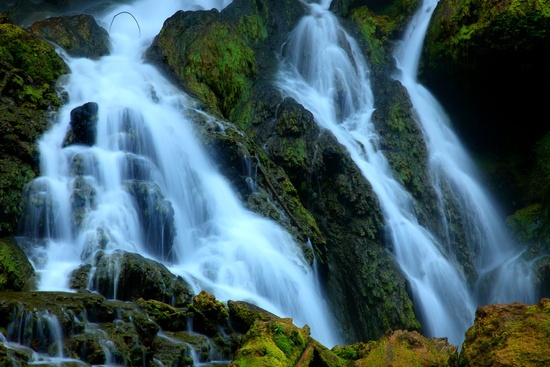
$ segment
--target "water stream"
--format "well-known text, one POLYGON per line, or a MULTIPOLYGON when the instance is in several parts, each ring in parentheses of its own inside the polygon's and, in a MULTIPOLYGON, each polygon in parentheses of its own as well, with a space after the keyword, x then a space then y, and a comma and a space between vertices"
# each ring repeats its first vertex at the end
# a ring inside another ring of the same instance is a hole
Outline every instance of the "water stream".
POLYGON ((92 263, 96 251, 128 251, 161 261, 189 282, 197 293, 203 289, 212 293, 220 300, 246 300, 283 317, 292 317, 298 326, 310 325, 314 337, 329 347, 335 345, 339 339, 312 269, 305 260, 297 243, 277 224, 244 209, 226 181, 216 170, 194 134, 192 123, 193 102, 168 82, 154 67, 143 62, 143 54, 166 19, 178 10, 197 10, 214 7, 221 9, 231 1, 169 1, 140 0, 112 8, 97 18, 99 24, 110 31, 111 54, 96 60, 65 57, 71 71, 64 86, 70 101, 60 110, 53 127, 40 141, 41 176, 31 183, 23 233, 36 241, 30 256, 40 277, 39 290, 68 290, 69 274, 82 263, 92 263), (97 103, 97 138, 92 146, 75 144, 63 146, 72 110, 89 102, 97 103), (140 215, 144 202, 149 211, 160 211, 151 217, 158 232, 151 236, 149 229, 150 221, 144 222, 140 215), (124 13, 112 20, 121 12, 131 13, 139 22, 139 30, 134 19, 124 13), (172 212, 174 221, 166 220, 172 212), (76 211, 74 203, 78 200, 79 205, 76 211))
MULTIPOLYGON (((478 274, 473 293, 476 305, 495 303, 521 302, 530 303, 536 302, 536 293, 534 289, 532 269, 521 257, 521 249, 514 242, 504 224, 504 219, 493 200, 482 185, 482 181, 473 161, 451 128, 451 121, 437 100, 417 79, 418 66, 428 25, 438 0, 423 0, 421 6, 411 21, 395 54, 399 72, 397 78, 406 88, 413 104, 417 119, 422 129, 429 152, 432 183, 443 202, 443 188, 446 184, 451 189, 460 211, 460 216, 467 235, 467 242, 474 259, 474 265, 478 274)), ((447 212, 446 221, 450 223, 450 217, 447 212)))
POLYGON ((277 84, 283 93, 294 98, 312 112, 320 127, 330 130, 347 149, 378 197, 395 256, 411 285, 415 306, 423 325, 423 331, 427 336, 447 337, 452 344, 461 345, 468 327, 472 325, 476 306, 486 301, 532 301, 527 267, 520 265, 509 267, 511 260, 518 257, 511 247, 502 223, 488 197, 478 182, 473 164, 447 124, 440 106, 416 80, 416 72, 424 35, 437 0, 429 1, 420 8, 411 23, 396 57, 402 71, 400 80, 408 89, 416 111, 422 121, 428 143, 434 188, 442 195, 438 181, 451 182, 467 226, 466 231, 480 279, 473 290, 448 244, 436 238, 430 231, 419 224, 415 216, 413 198, 394 178, 390 167, 378 143, 379 137, 370 118, 376 104, 371 91, 368 65, 356 43, 329 10, 331 0, 322 0, 317 3, 306 3, 310 12, 291 33, 282 51, 282 65, 277 84), (432 122, 433 128, 426 127, 425 123, 432 122), (485 294, 489 288, 491 294, 485 294))

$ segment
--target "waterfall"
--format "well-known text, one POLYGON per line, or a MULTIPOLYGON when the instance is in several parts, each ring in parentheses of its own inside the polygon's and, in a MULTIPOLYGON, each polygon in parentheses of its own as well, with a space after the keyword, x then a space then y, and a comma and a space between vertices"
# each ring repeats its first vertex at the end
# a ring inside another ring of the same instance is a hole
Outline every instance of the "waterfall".
POLYGON ((68 276, 82 263, 93 263, 94 253, 120 251, 135 252, 164 263, 171 271, 187 280, 197 293, 203 289, 213 293, 218 300, 245 300, 283 317, 292 317, 298 326, 309 324, 313 337, 330 347, 339 340, 313 270, 290 235, 274 222, 244 209, 227 182, 216 170, 194 134, 192 116, 199 114, 190 98, 174 87, 152 66, 143 62, 142 56, 166 19, 178 10, 222 9, 231 2, 226 0, 168 1, 138 0, 133 3, 109 8, 96 21, 110 32, 111 54, 96 60, 64 56, 71 70, 63 86, 69 97, 68 103, 61 108, 51 129, 39 140, 41 176, 32 182, 27 191, 27 213, 23 221, 22 235, 30 237, 34 244, 28 251, 39 276, 40 291, 68 290, 68 276), (64 144, 72 114, 97 114, 96 140, 89 144, 64 144))
POLYGON ((468 245, 473 256, 478 278, 475 284, 474 297, 476 304, 505 303, 518 301, 528 303, 536 302, 531 268, 521 257, 521 252, 511 238, 496 206, 481 184, 480 176, 473 162, 457 137, 451 129, 449 118, 433 95, 417 81, 417 72, 423 44, 428 25, 438 0, 423 0, 420 7, 411 21, 395 54, 399 72, 397 79, 407 88, 418 122, 422 129, 430 157, 429 161, 433 184, 442 199, 442 186, 447 185, 451 187, 460 211, 461 218, 464 222, 468 245))
POLYGON ((348 152, 372 187, 379 200, 395 256, 411 285, 415 306, 422 320, 424 332, 429 336, 448 337, 451 343, 461 344, 466 330, 473 323, 474 300, 463 273, 455 258, 444 252, 444 244, 438 242, 432 234, 418 223, 413 208, 413 198, 394 178, 388 162, 378 144, 379 137, 370 118, 374 108, 374 99, 370 88, 369 69, 360 49, 352 37, 348 34, 329 10, 331 0, 323 0, 319 3, 307 3, 310 14, 304 17, 290 35, 282 50, 282 62, 277 84, 284 94, 294 98, 312 113, 320 127, 331 131, 348 152))

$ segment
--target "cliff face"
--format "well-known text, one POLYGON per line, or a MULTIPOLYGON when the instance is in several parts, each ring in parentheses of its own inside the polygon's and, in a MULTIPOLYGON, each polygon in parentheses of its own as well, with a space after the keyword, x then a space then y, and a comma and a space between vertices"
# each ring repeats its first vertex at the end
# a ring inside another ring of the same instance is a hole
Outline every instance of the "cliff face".
POLYGON ((526 171, 532 170, 534 145, 548 132, 548 127, 542 123, 544 106, 550 98, 550 73, 547 67, 550 55, 550 8, 546 2, 525 0, 521 1, 444 1, 439 2, 429 27, 420 70, 421 77, 429 88, 433 90, 455 121, 454 127, 464 142, 474 153, 487 158, 492 185, 510 213, 528 204, 526 171))
POLYGON ((463 141, 477 156, 491 189, 509 216, 508 222, 520 241, 531 244, 527 256, 537 260, 538 278, 541 294, 548 295, 548 261, 542 254, 547 253, 550 245, 549 237, 550 217, 547 207, 550 202, 548 172, 550 144, 549 129, 545 121, 545 107, 550 97, 550 6, 545 2, 527 0, 521 1, 455 1, 441 0, 436 8, 429 27, 420 70, 421 77, 434 92, 453 118, 455 130, 461 135, 463 141))

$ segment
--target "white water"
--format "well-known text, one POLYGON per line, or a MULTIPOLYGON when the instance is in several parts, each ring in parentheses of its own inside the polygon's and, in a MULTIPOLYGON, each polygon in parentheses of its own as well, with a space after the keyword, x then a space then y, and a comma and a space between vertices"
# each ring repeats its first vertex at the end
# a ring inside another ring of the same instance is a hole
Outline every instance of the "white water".
POLYGON ((468 238, 468 244, 474 257, 474 264, 479 276, 475 286, 475 301, 477 305, 493 303, 523 302, 530 303, 536 302, 531 267, 522 260, 504 225, 503 219, 489 196, 481 185, 476 167, 451 128, 449 119, 445 112, 433 95, 417 81, 418 65, 426 32, 432 14, 439 0, 423 0, 422 4, 412 20, 399 47, 396 49, 395 56, 400 73, 397 78, 407 89, 427 144, 430 156, 430 163, 433 185, 442 197, 441 184, 450 184, 457 200, 468 238))
POLYGON ((105 246, 106 251, 123 250, 154 258, 153 246, 144 239, 136 205, 126 188, 127 183, 135 179, 153 180, 174 209, 176 232, 173 250, 174 261, 166 266, 190 282, 197 294, 202 288, 212 293, 220 300, 246 300, 283 317, 292 317, 297 325, 309 324, 313 337, 331 348, 339 339, 312 270, 289 234, 276 224, 244 209, 223 177, 216 171, 194 135, 187 112, 193 109, 192 102, 165 80, 155 68, 142 62, 142 55, 167 18, 179 9, 190 10, 215 7, 221 9, 231 1, 168 1, 142 0, 110 9, 97 22, 108 30, 113 17, 120 12, 129 12, 139 21, 140 32, 133 18, 124 13, 117 16, 110 30, 112 54, 97 60, 66 58, 72 72, 64 86, 70 100, 60 111, 54 126, 40 141, 41 176, 35 182, 45 200, 51 202, 52 214, 43 213, 38 217, 26 218, 31 233, 41 220, 48 224, 46 234, 31 256, 40 278, 39 290, 67 290, 69 273, 83 262, 92 262, 94 252, 105 246), (92 147, 77 145, 62 147, 72 109, 91 101, 99 105, 96 144, 92 147), (82 162, 85 182, 95 190, 95 198, 87 203, 80 228, 72 229, 71 195, 77 178, 72 170, 74 161, 82 162), (139 161, 138 169, 128 168, 139 161))
POLYGON ((368 66, 354 40, 348 35, 328 8, 331 1, 323 1, 319 4, 309 4, 311 15, 305 17, 292 33, 284 51, 285 58, 279 80, 280 88, 302 104, 313 113, 319 125, 331 131, 346 148, 378 196, 393 245, 396 258, 410 281, 413 290, 415 304, 425 318, 423 327, 428 335, 448 336, 450 341, 456 343, 462 340, 462 333, 473 320, 473 302, 464 281, 464 276, 456 265, 441 252, 440 246, 426 229, 419 225, 414 215, 411 195, 393 178, 388 162, 378 146, 378 135, 371 121, 371 115, 374 109, 374 101, 370 87, 368 66))

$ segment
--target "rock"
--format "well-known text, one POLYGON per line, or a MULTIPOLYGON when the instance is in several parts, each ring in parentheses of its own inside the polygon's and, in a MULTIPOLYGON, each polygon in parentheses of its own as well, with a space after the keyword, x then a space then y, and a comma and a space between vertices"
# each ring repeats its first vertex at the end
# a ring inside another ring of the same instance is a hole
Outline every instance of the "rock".
POLYGON ((528 305, 520 303, 502 304, 484 306, 477 308, 474 325, 468 329, 459 358, 459 367, 470 367, 540 366, 548 366, 550 362, 550 356, 548 352, 550 348, 550 299, 543 298, 537 305, 528 305))
POLYGON ((99 26, 92 15, 80 15, 57 17, 51 17, 35 23, 28 29, 38 36, 50 41, 62 48, 72 57, 85 57, 95 59, 109 54, 109 36, 106 30, 99 26))
POLYGON ((244 334, 250 329, 256 320, 265 321, 271 321, 278 320, 279 317, 259 307, 244 301, 230 301, 228 303, 228 311, 232 327, 237 331, 244 334))
POLYGON ((174 306, 181 307, 188 305, 192 299, 192 292, 190 286, 179 276, 173 275, 164 265, 135 253, 117 251, 110 254, 100 252, 96 255, 95 262, 96 269, 92 278, 92 289, 107 297, 128 301, 132 301, 142 298, 146 300, 155 300, 170 304, 174 306))
POLYGON ((292 366, 305 367, 310 366, 343 367, 347 365, 345 361, 339 358, 315 340, 310 337, 310 331, 307 325, 302 328, 294 326, 291 319, 279 319, 275 321, 266 321, 256 320, 250 329, 243 337, 233 359, 229 365, 231 367, 258 366, 269 367, 292 366))
POLYGON ((227 323, 229 315, 225 305, 221 302, 216 300, 214 296, 202 290, 199 294, 193 297, 193 301, 188 310, 193 313, 193 330, 208 336, 214 336, 223 329, 228 327, 227 323))
POLYGON ((457 359, 458 354, 457 347, 449 344, 446 338, 427 338, 414 331, 395 330, 389 333, 376 341, 371 341, 367 343, 358 343, 346 346, 337 346, 333 348, 333 352, 338 356, 349 361, 353 361, 353 366, 362 367, 408 366, 412 367, 453 366, 457 359))
POLYGON ((9 238, 0 238, 0 292, 9 291, 15 291, 30 290, 36 287, 36 280, 34 268, 27 258, 23 251, 13 239, 9 238))
POLYGON ((63 146, 66 146, 74 144, 81 144, 90 146, 94 145, 97 133, 98 105, 94 102, 89 102, 73 109, 70 114, 70 130, 68 131, 64 141, 63 146))
MULTIPOLYGON (((0 329, 8 341, 20 344, 7 348, 0 340, 0 363, 10 360, 6 366, 16 365, 25 366, 36 360, 35 351, 56 356, 60 347, 64 357, 74 359, 69 365, 82 365, 79 361, 95 365, 110 364, 134 366, 156 365, 155 359, 166 365, 193 366, 192 349, 203 350, 206 356, 200 362, 210 362, 209 356, 216 356, 206 337, 195 333, 191 334, 180 328, 177 332, 168 332, 163 337, 159 337, 160 325, 150 315, 163 313, 162 324, 185 328, 176 321, 182 320, 184 311, 174 309, 163 303, 140 300, 135 304, 120 301, 106 300, 103 296, 95 294, 54 292, 0 292, 0 329), (169 321, 170 314, 163 312, 169 310, 174 315, 173 321, 169 321), (138 305, 145 306, 147 312, 138 305), (163 311, 155 311, 156 307, 163 311)), ((54 365, 47 356, 42 358, 44 365, 54 365)))
POLYGON ((173 262, 175 258, 175 254, 172 247, 176 231, 174 223, 174 210, 170 201, 165 198, 160 188, 156 183, 149 181, 133 180, 126 185, 128 191, 132 196, 136 202, 145 245, 150 253, 161 261, 173 262))

